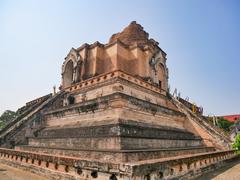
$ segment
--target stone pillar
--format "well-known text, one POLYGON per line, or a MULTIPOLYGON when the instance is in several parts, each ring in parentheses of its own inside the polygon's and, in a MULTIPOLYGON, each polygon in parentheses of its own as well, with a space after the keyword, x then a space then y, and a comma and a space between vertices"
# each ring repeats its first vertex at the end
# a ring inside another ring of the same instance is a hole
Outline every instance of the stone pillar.
POLYGON ((84 79, 83 78, 85 74, 85 67, 88 56, 88 50, 86 47, 84 51, 85 51, 85 54, 82 62, 80 74, 80 81, 84 79))
POLYGON ((74 63, 73 66, 73 72, 72 79, 72 83, 76 83, 77 81, 77 64, 74 63))
POLYGON ((75 82, 77 82, 81 81, 81 71, 82 65, 82 61, 78 61, 76 68, 75 77, 75 82))

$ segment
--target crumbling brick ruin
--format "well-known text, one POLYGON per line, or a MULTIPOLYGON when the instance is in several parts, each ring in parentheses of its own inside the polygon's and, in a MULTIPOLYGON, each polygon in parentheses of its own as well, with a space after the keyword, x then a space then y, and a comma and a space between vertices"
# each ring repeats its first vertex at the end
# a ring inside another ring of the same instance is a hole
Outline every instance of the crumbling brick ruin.
POLYGON ((188 108, 169 93, 168 88, 168 69, 166 63, 166 53, 158 46, 158 42, 149 38, 148 33, 144 31, 143 27, 135 22, 133 22, 121 32, 113 35, 107 44, 96 42, 90 45, 85 44, 76 49, 72 47, 62 66, 62 83, 60 87, 60 92, 54 95, 48 95, 28 103, 21 110, 21 114, 10 124, 0 131, 1 144, 0 155, 0 161, 17 167, 26 169, 52 178, 95 179, 109 179, 114 180, 119 179, 159 179, 188 178, 197 176, 206 171, 224 164, 225 160, 235 157, 234 151, 229 149, 230 140, 224 133, 209 124, 201 115, 192 113, 188 108))

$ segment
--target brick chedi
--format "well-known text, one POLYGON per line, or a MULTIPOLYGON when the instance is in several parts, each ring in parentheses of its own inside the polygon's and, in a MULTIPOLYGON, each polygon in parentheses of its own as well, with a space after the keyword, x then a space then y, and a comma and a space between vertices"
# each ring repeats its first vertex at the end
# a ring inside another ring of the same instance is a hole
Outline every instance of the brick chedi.
MULTIPOLYGON (((147 179, 151 177, 162 178, 166 173, 168 177, 178 177, 182 172, 176 173, 174 168, 181 163, 187 163, 210 157, 212 152, 214 157, 227 155, 232 156, 233 152, 221 152, 214 154, 216 149, 225 149, 215 137, 223 137, 209 126, 199 121, 197 117, 189 112, 168 93, 168 69, 166 63, 166 53, 158 46, 158 42, 149 38, 148 33, 144 31, 143 27, 135 22, 131 22, 123 31, 113 35, 107 44, 96 42, 90 45, 85 44, 78 48, 72 48, 65 59, 62 66, 62 82, 60 88, 60 92, 35 110, 28 119, 21 118, 21 125, 10 126, 0 133, 1 145, 7 147, 10 141, 16 151, 9 151, 9 153, 23 153, 21 157, 28 156, 25 158, 39 159, 38 166, 43 161, 54 163, 56 171, 59 164, 63 164, 67 173, 69 172, 69 167, 75 168, 76 178, 80 174, 82 179, 96 178, 105 179, 147 179), (163 158, 172 158, 180 155, 184 160, 179 161, 172 159, 163 163, 163 158), (30 120, 36 116, 38 121, 30 120), (191 156, 196 157, 191 160, 191 156)), ((6 151, 0 149, 0 152, 6 153, 6 151)))
POLYGON ((187 130, 185 126, 186 118, 168 98, 168 71, 166 65, 166 53, 158 47, 158 42, 148 39, 148 34, 144 31, 143 27, 135 22, 133 22, 121 32, 116 34, 111 37, 109 43, 104 45, 97 42, 91 45, 85 44, 77 49, 71 49, 63 64, 62 71, 62 83, 61 90, 65 92, 61 99, 50 107, 45 113, 45 127, 38 133, 37 137, 29 138, 29 146, 19 146, 18 148, 24 150, 32 150, 40 152, 46 152, 99 160, 110 161, 130 162, 172 156, 189 153, 206 152, 212 150, 212 147, 205 147, 201 138, 193 133, 187 130))

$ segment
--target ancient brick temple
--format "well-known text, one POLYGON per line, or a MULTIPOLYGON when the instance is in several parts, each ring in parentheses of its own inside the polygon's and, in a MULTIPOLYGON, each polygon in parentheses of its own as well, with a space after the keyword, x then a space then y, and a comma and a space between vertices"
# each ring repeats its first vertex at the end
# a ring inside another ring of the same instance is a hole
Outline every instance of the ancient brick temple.
POLYGON ((226 159, 234 157, 234 152, 228 149, 229 139, 224 133, 212 126, 201 116, 191 112, 168 92, 168 69, 166 65, 166 53, 158 46, 158 42, 150 38, 141 25, 132 21, 122 32, 112 35, 107 45, 96 42, 90 45, 85 44, 76 49, 72 48, 68 54, 62 66, 62 83, 60 87, 60 92, 55 95, 49 95, 33 101, 20 109, 20 115, 15 121, 0 132, 1 142, 2 147, 12 148, 16 150, 0 149, 2 161, 23 168, 32 168, 34 172, 46 174, 50 177, 56 177, 82 179, 165 179, 190 177, 189 175, 199 174, 202 167, 209 167, 217 163, 221 164, 226 159))

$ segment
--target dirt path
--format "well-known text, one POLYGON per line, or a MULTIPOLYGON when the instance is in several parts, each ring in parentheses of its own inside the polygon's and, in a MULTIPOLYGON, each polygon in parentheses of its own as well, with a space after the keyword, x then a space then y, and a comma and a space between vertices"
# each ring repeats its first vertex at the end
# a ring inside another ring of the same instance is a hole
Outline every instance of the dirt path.
POLYGON ((38 175, 19 169, 9 166, 0 163, 0 180, 47 180, 47 179, 38 175))

